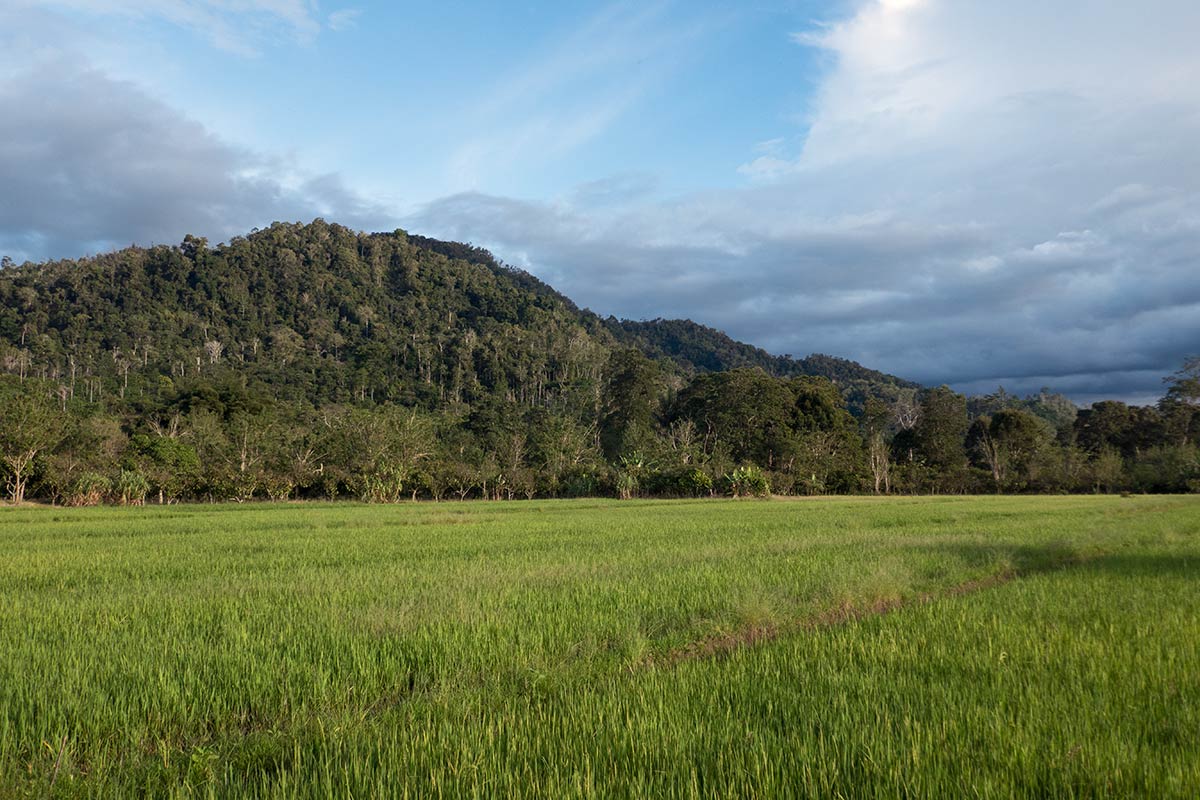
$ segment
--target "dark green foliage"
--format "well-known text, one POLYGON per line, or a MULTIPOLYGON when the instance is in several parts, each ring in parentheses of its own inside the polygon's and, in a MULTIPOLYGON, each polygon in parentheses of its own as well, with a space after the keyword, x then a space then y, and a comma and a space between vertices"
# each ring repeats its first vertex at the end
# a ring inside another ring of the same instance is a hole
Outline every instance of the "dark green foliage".
POLYGON ((920 420, 914 430, 914 443, 918 455, 927 465, 939 470, 952 470, 961 466, 965 459, 963 443, 968 424, 965 398, 944 386, 929 391, 922 400, 920 420))
POLYGON ((718 372, 742 368, 757 368, 773 376, 790 377, 803 375, 827 378, 839 386, 850 408, 856 413, 860 413, 869 397, 889 401, 896 399, 902 389, 918 389, 918 384, 866 368, 849 360, 818 354, 799 359, 788 356, 775 356, 759 348, 736 341, 724 333, 688 320, 665 320, 639 321, 619 320, 609 317, 605 324, 617 339, 640 348, 650 357, 670 359, 692 373, 718 372))
POLYGON ((735 461, 761 463, 770 468, 793 457, 795 444, 795 394, 785 382, 757 369, 741 368, 725 372, 699 374, 680 394, 671 413, 672 419, 686 419, 694 423, 702 438, 706 452, 711 453, 719 449, 735 461))
POLYGON ((647 490, 654 495, 672 497, 705 497, 714 494, 714 481, 708 473, 696 467, 676 467, 661 470, 652 475, 648 481, 647 490))
POLYGON ((600 443, 605 456, 614 461, 629 453, 644 449, 650 444, 654 434, 659 403, 661 376, 656 365, 636 349, 614 351, 605 370, 603 412, 600 422, 600 443))
POLYGON ((1160 492, 1181 493, 1197 491, 1200 487, 1200 450, 1194 443, 1165 445, 1150 448, 1132 464, 1132 484, 1136 490, 1144 492, 1160 492))
POLYGON ((969 424, 966 398, 943 386, 925 392, 921 398, 915 425, 898 433, 893 442, 897 460, 902 468, 902 482, 908 490, 920 492, 962 492, 973 488, 968 480, 965 440, 969 424))
POLYGON ((187 410, 202 405, 222 416, 257 393, 295 402, 396 401, 430 407, 489 396, 512 397, 523 402, 550 402, 570 391, 580 379, 594 374, 612 340, 596 321, 531 277, 503 268, 480 251, 410 239, 402 233, 366 236, 319 220, 307 226, 279 224, 213 249, 191 236, 178 248, 130 249, 84 261, 22 266, 0 273, 0 338, 28 351, 32 374, 97 382, 88 396, 115 395, 128 400, 151 398, 187 410))
POLYGON ((670 414, 677 425, 681 420, 689 424, 699 440, 701 459, 718 463, 727 460, 734 464, 755 464, 775 473, 775 489, 803 494, 860 491, 864 483, 866 468, 862 443, 853 419, 835 385, 825 378, 804 377, 787 380, 770 376, 761 370, 744 368, 721 373, 701 374, 679 394, 670 414))
POLYGON ((1074 430, 1077 443, 1086 451, 1094 454, 1109 448, 1118 451, 1126 458, 1134 458, 1140 453, 1163 442, 1162 416, 1153 408, 1133 407, 1117 401, 1102 401, 1080 412, 1074 430))
POLYGON ((977 466, 986 469, 991 473, 997 491, 1023 489, 1027 481, 1036 475, 1043 455, 1053 448, 1055 431, 1048 422, 1028 411, 1018 408, 1003 408, 990 417, 985 416, 975 419, 968 434, 967 446, 977 466))

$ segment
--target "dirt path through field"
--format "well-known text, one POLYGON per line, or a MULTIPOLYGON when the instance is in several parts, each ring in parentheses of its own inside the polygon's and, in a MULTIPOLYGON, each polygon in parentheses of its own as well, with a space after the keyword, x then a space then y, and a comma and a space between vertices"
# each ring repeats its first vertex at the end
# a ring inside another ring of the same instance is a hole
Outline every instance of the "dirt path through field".
POLYGON ((963 597, 1004 585, 1025 576, 1047 573, 1078 566, 1096 556, 1072 554, 1055 561, 1021 569, 1008 569, 995 574, 962 582, 937 592, 925 593, 906 598, 880 599, 865 605, 847 603, 790 623, 760 625, 701 639, 649 660, 645 666, 671 666, 688 661, 724 657, 737 650, 773 640, 791 633, 837 626, 937 601, 963 597))

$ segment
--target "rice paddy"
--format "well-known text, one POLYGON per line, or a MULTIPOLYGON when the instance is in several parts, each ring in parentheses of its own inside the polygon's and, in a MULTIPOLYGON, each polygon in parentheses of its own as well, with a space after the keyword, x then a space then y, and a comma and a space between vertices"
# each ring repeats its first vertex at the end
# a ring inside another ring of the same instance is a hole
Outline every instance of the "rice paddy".
POLYGON ((645 502, 569 501, 395 505, 312 504, 74 509, 0 508, 0 796, 25 797, 1181 797, 1200 797, 1200 497, 998 497, 645 502))

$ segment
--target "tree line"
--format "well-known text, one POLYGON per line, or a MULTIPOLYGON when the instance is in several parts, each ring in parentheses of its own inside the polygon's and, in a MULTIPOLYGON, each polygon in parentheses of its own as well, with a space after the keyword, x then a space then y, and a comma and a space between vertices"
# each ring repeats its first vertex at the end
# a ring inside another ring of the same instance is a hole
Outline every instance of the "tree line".
POLYGON ((1063 397, 1046 393, 1021 399, 1002 392, 970 399, 943 387, 914 392, 891 403, 871 399, 860 416, 852 415, 837 384, 820 376, 776 377, 754 367, 700 374, 680 383, 638 349, 613 352, 602 371, 600 400, 594 416, 503 400, 430 409, 393 403, 304 405, 281 400, 242 381, 234 370, 169 390, 154 404, 98 402, 64 396, 52 380, 0 375, 0 457, 8 500, 34 499, 66 505, 348 498, 374 502, 426 499, 573 497, 689 497, 782 494, 1200 491, 1200 359, 1192 359, 1171 379, 1165 398, 1155 407, 1136 407, 1110 400, 1079 411, 1063 397))

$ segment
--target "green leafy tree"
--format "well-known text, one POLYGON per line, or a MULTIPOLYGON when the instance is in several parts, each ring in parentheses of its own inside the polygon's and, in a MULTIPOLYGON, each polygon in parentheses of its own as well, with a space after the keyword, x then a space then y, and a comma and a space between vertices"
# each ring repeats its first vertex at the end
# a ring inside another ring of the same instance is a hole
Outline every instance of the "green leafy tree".
POLYGON ((855 492, 861 489, 865 478, 866 460, 857 424, 848 411, 840 390, 827 378, 806 376, 790 380, 789 386, 795 395, 792 426, 796 436, 795 457, 792 467, 794 490, 804 494, 822 494, 830 492, 855 492))
POLYGON ((558 494, 567 476, 594 467, 600 458, 594 445, 595 437, 594 428, 581 424, 567 415, 551 414, 541 414, 530 420, 531 436, 531 460, 537 464, 544 488, 549 494, 558 494))
POLYGON ((795 456, 796 444, 794 424, 797 416, 796 395, 786 381, 773 377, 758 369, 737 369, 726 372, 701 374, 680 392, 671 412, 673 420, 690 420, 699 434, 706 454, 721 450, 736 462, 751 462, 769 469, 785 464, 795 456))
POLYGON ((324 445, 329 457, 329 469, 340 473, 345 484, 365 500, 376 502, 396 502, 403 496, 404 488, 434 450, 434 427, 429 417, 415 410, 389 406, 373 411, 355 409, 341 414, 332 421, 324 445))
POLYGON ((1151 448, 1140 454, 1133 465, 1132 473, 1133 485, 1138 491, 1179 493, 1191 491, 1196 481, 1200 480, 1200 448, 1190 443, 1169 444, 1151 448))
POLYGON ((201 463, 195 447, 183 439, 178 429, 173 431, 134 435, 130 443, 130 453, 137 470, 146 476, 160 504, 174 501, 184 493, 196 487, 201 478, 201 463))
POLYGON ((958 490, 963 488, 966 462, 965 438, 968 428, 968 418, 965 398, 943 386, 927 391, 920 400, 919 421, 904 437, 897 437, 898 442, 909 445, 910 460, 917 460, 926 470, 922 479, 929 482, 930 488, 937 490, 958 490))
POLYGON ((625 454, 641 449, 648 449, 653 442, 659 402, 660 374, 658 366, 636 350, 628 349, 614 352, 608 363, 604 385, 602 417, 600 423, 599 439, 605 457, 614 462, 625 454))
POLYGON ((26 386, 5 380, 0 386, 0 462, 5 467, 6 487, 9 500, 14 503, 24 502, 31 475, 39 458, 47 454, 64 439, 65 415, 38 388, 37 384, 26 386))
POLYGON ((1019 408, 1005 408, 988 417, 980 417, 971 425, 969 443, 979 462, 985 465, 990 472, 997 492, 1007 489, 1019 489, 1027 486, 1033 477, 1041 456, 1054 445, 1054 432, 1049 423, 1030 412, 1019 408))

